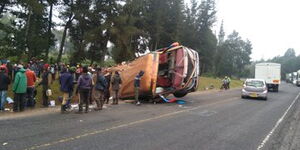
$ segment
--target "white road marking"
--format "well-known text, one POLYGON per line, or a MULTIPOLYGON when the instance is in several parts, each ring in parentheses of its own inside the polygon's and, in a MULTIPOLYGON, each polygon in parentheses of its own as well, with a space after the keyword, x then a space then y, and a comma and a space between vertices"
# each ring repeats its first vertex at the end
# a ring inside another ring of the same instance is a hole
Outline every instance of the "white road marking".
POLYGON ((111 128, 102 129, 94 131, 83 133, 79 135, 67 138, 60 139, 56 141, 54 141, 47 143, 39 145, 37 145, 37 144, 24 150, 34 150, 38 149, 55 145, 72 141, 83 138, 89 136, 95 135, 97 134, 101 134, 105 132, 122 128, 128 127, 139 124, 155 120, 167 117, 173 116, 179 114, 196 110, 203 107, 212 106, 219 104, 233 101, 238 100, 238 97, 234 97, 232 98, 227 100, 219 101, 217 102, 204 105, 197 106, 192 108, 182 110, 160 115, 155 117, 145 119, 127 123, 111 127, 111 128))
POLYGON ((261 150, 265 145, 268 141, 274 132, 279 126, 282 122, 286 116, 287 114, 298 99, 300 95, 300 93, 299 93, 288 108, 282 116, 276 123, 275 125, 269 133, 264 139, 258 147, 257 150, 261 150))

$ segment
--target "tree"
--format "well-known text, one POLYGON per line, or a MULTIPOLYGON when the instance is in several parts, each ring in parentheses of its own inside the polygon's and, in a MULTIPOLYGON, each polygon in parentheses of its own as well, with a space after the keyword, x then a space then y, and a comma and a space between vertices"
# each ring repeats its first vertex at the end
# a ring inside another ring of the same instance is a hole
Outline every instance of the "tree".
POLYGON ((281 70, 281 75, 284 79, 286 73, 290 73, 295 72, 300 69, 300 56, 296 56, 295 51, 293 48, 288 48, 290 49, 287 49, 283 56, 278 56, 266 61, 269 62, 279 63, 281 64, 282 72, 281 70))
POLYGON ((90 11, 90 7, 92 4, 92 0, 77 0, 74 4, 74 20, 71 27, 70 28, 70 34, 71 40, 74 45, 74 51, 72 54, 71 59, 71 63, 75 63, 80 62, 86 59, 86 54, 85 52, 89 43, 88 43, 86 38, 85 37, 87 32, 89 28, 88 26, 89 20, 88 15, 89 17, 90 11))
POLYGON ((48 26, 47 34, 48 40, 48 46, 45 53, 46 53, 45 55, 45 59, 48 60, 49 52, 50 49, 52 45, 55 45, 53 44, 54 40, 54 34, 52 32, 53 25, 52 21, 53 7, 53 6, 57 4, 59 2, 56 0, 47 0, 48 5, 49 5, 48 26))
POLYGON ((284 57, 288 58, 292 58, 296 57, 296 54, 294 49, 292 48, 290 48, 285 52, 284 57))
POLYGON ((149 49, 151 50, 155 50, 159 48, 165 47, 176 41, 180 40, 181 29, 183 22, 183 12, 184 8, 183 4, 183 0, 163 0, 165 1, 157 0, 149 0, 148 2, 147 11, 148 13, 146 19, 146 31, 148 32, 149 36, 149 49))
POLYGON ((239 77, 245 75, 245 67, 250 64, 250 57, 252 49, 252 45, 250 41, 248 40, 244 41, 239 35, 237 31, 233 31, 224 42, 224 43, 218 46, 218 54, 217 56, 218 60, 216 66, 217 70, 217 75, 220 76, 225 76, 223 75, 231 76, 235 76, 239 77))
POLYGON ((114 20, 120 12, 120 6, 116 0, 105 0, 103 1, 96 1, 94 5, 92 6, 94 6, 90 12, 88 25, 88 29, 85 37, 86 37, 87 41, 90 45, 90 46, 87 50, 87 58, 92 61, 90 62, 92 63, 96 62, 103 63, 105 59, 105 56, 108 55, 107 46, 109 40, 113 41, 112 40, 112 37, 111 28, 116 25, 115 20, 114 20))
POLYGON ((222 21, 219 33, 218 38, 218 45, 220 45, 224 42, 225 38, 224 24, 224 22, 222 21))
POLYGON ((214 60, 216 49, 217 43, 217 39, 215 35, 213 33, 211 29, 216 20, 216 14, 215 1, 213 0, 203 0, 199 6, 199 10, 197 19, 196 24, 199 28, 196 30, 198 34, 197 38, 199 39, 199 43, 198 50, 201 60, 201 68, 202 72, 209 72, 207 71, 214 72, 212 71, 214 70, 209 68, 213 68, 214 64, 214 60))
POLYGON ((61 61, 62 55, 64 48, 67 35, 68 30, 71 26, 71 24, 74 18, 74 14, 72 9, 73 9, 74 5, 73 7, 74 3, 73 0, 64 0, 63 3, 65 7, 65 11, 61 12, 59 13, 61 13, 60 18, 61 16, 62 20, 66 20, 63 31, 63 33, 60 44, 59 49, 58 57, 57 58, 56 62, 58 65, 61 61))
POLYGON ((115 44, 115 48, 113 49, 112 56, 114 60, 118 63, 125 61, 131 60, 135 58, 137 53, 141 52, 141 53, 145 52, 146 48, 146 43, 143 41, 146 37, 147 36, 143 29, 144 29, 145 20, 144 22, 145 14, 145 9, 144 11, 145 1, 139 0, 127 0, 126 3, 120 12, 120 15, 115 18, 114 21, 114 25, 111 29, 112 38, 112 42, 115 44))

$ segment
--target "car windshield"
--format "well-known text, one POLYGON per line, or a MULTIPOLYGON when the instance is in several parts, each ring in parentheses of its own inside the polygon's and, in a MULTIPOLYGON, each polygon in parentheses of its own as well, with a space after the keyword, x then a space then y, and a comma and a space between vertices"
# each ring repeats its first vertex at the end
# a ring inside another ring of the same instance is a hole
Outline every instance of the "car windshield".
POLYGON ((254 81, 248 81, 246 82, 246 86, 250 86, 259 87, 263 87, 264 86, 264 82, 262 81, 252 80, 254 81))

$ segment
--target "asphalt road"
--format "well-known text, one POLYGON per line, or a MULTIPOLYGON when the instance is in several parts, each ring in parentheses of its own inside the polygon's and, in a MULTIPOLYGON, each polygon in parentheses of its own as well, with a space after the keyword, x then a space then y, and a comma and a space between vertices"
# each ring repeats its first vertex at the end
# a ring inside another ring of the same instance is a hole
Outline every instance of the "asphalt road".
POLYGON ((281 126, 277 124, 286 120, 284 116, 299 93, 300 89, 294 86, 282 83, 279 93, 269 93, 269 101, 250 99, 240 99, 240 89, 227 91, 207 92, 202 93, 198 92, 190 94, 182 99, 187 100, 187 104, 181 106, 177 104, 144 104, 140 106, 135 106, 131 104, 123 104, 116 106, 110 106, 106 109, 100 112, 91 112, 87 114, 59 114, 59 112, 28 117, 4 119, 0 119, 0 150, 18 150, 29 149, 52 150, 151 150, 254 150, 259 148, 264 149, 274 149, 270 143, 279 137, 275 135, 281 126))

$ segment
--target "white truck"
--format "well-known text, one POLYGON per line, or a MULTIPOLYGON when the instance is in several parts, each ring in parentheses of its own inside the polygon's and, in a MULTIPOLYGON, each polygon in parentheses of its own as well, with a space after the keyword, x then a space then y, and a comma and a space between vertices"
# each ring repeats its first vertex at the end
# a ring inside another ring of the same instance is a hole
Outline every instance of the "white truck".
POLYGON ((281 65, 276 63, 257 63, 255 67, 255 78, 258 79, 264 79, 266 82, 268 89, 268 90, 272 89, 273 91, 278 92, 280 83, 281 83, 281 65))
POLYGON ((295 82, 296 80, 295 85, 299 87, 300 87, 300 70, 298 70, 295 74, 295 82))

